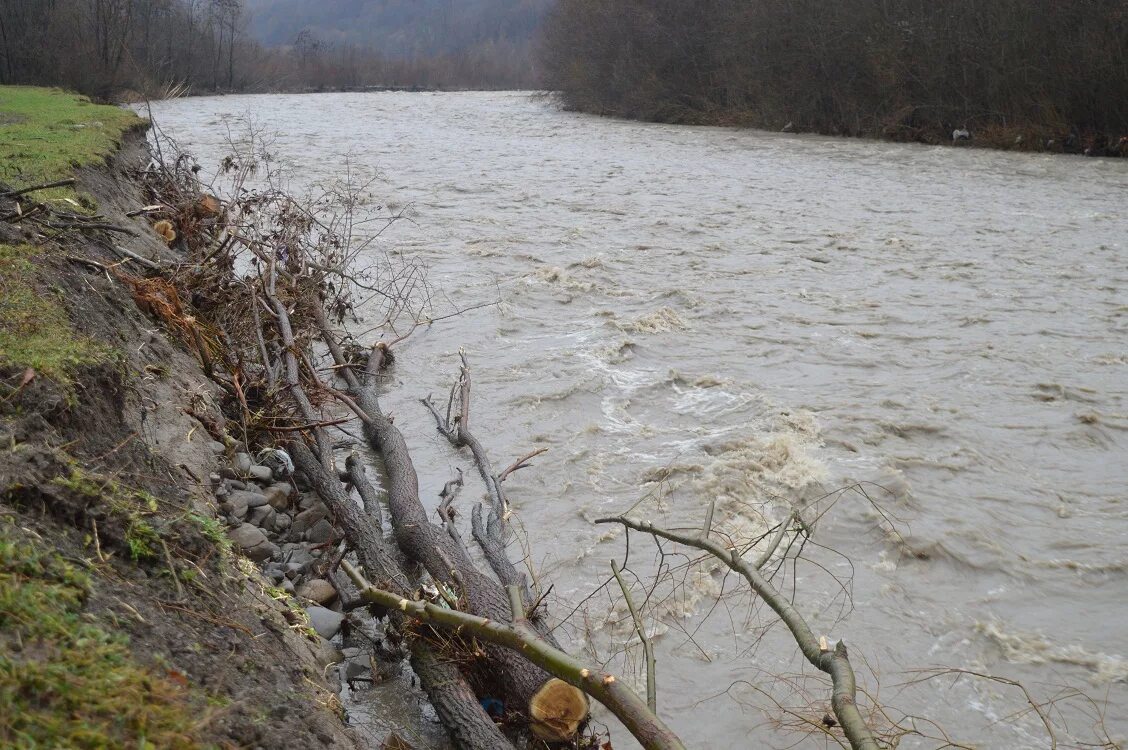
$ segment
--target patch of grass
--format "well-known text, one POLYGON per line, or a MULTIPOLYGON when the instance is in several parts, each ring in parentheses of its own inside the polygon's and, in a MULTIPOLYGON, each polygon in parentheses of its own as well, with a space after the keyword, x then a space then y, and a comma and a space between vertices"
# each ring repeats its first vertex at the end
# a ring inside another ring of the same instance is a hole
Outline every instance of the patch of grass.
POLYGON ((51 294, 43 293, 37 289, 35 267, 31 260, 38 251, 32 246, 0 244, 0 331, 0 366, 16 368, 33 368, 38 374, 54 380, 68 390, 75 367, 106 361, 111 351, 75 331, 61 303, 51 294))
MULTIPOLYGON (((17 188, 56 181, 70 176, 74 168, 95 163, 116 149, 124 133, 144 122, 133 111, 116 107, 93 104, 84 97, 57 89, 19 86, 0 86, 0 180, 17 188)), ((37 193, 36 198, 42 200, 75 200, 73 189, 65 188, 37 193)))
POLYGON ((21 750, 37 748, 174 748, 198 748, 198 717, 183 686, 133 662, 122 637, 108 633, 82 612, 92 584, 85 574, 8 521, 0 523, 0 746, 21 750))
POLYGON ((198 527, 202 535, 217 546, 223 558, 230 558, 234 546, 225 531, 225 527, 218 519, 210 518, 195 512, 187 513, 187 518, 198 527))
POLYGON ((125 526, 125 540, 134 561, 143 561, 157 558, 160 550, 160 535, 145 519, 145 515, 156 512, 159 507, 157 499, 148 492, 127 487, 113 479, 91 473, 73 463, 69 476, 56 477, 52 481, 58 485, 79 494, 101 500, 107 504, 112 514, 122 519, 125 526))

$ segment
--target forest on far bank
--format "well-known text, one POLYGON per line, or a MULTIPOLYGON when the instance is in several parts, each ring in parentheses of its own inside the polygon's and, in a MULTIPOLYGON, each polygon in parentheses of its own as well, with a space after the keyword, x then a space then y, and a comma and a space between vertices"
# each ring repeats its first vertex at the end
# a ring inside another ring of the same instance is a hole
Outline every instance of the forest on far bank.
POLYGON ((733 124, 834 134, 937 142, 951 139, 955 130, 967 130, 973 139, 989 145, 1112 154, 1127 150, 1128 122, 1128 0, 796 0, 559 0, 544 23, 541 62, 544 86, 558 92, 566 107, 587 112, 672 123, 733 124))
POLYGON ((450 4, 431 0, 408 3, 397 0, 328 0, 316 3, 305 0, 0 0, 0 84, 59 85, 105 99, 135 94, 156 99, 169 93, 353 90, 376 87, 465 88, 533 88, 539 84, 533 63, 534 37, 548 0, 476 0, 474 7, 480 18, 471 26, 464 13, 450 13, 450 4))

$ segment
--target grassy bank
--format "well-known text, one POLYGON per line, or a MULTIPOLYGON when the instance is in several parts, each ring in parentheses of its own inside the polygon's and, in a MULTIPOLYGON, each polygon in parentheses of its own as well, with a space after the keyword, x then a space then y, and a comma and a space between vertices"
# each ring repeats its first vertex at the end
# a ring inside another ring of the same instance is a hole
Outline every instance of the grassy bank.
MULTIPOLYGON (((19 86, 0 86, 0 182, 16 189, 70 178, 76 168, 98 163, 114 152, 127 132, 142 126, 145 122, 129 109, 93 104, 85 97, 55 89, 19 86)), ((56 189, 37 196, 43 199, 73 199, 73 189, 56 189)))

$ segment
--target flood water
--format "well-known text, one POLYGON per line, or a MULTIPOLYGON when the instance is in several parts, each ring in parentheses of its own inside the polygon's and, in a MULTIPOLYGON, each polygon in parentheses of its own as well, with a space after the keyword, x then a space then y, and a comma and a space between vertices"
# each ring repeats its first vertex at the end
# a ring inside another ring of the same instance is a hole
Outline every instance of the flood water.
MULTIPOLYGON (((212 171, 225 152, 223 119, 251 114, 277 134, 273 156, 293 167, 295 187, 340 173, 347 155, 354 170, 380 170, 374 196, 410 216, 384 233, 378 248, 414 256, 430 267, 435 316, 500 298, 500 302, 417 330, 401 347, 385 402, 412 448, 428 503, 458 466, 476 481, 470 462, 445 444, 418 398, 447 393, 463 347, 474 369, 473 428, 500 467, 536 447, 550 450, 505 482, 555 616, 564 617, 609 577, 608 561, 624 555, 624 535, 590 522, 643 501, 638 513, 671 526, 699 526, 710 501, 717 502, 717 528, 739 539, 753 538, 797 504, 818 521, 801 563, 784 565, 778 577, 822 635, 847 641, 862 683, 899 718, 904 712, 933 719, 956 740, 991 748, 1049 748, 1050 741, 1015 689, 968 679, 911 684, 923 667, 961 667, 1022 680, 1040 700, 1069 685, 1108 705, 1107 730, 1116 738, 1128 732, 1128 243, 1128 163, 743 131, 639 124, 559 112, 549 101, 517 93, 378 93, 183 99, 154 106, 159 124, 212 171)), ((789 747, 797 738, 763 692, 818 722, 829 696, 790 643, 735 581, 710 568, 679 569, 683 558, 656 559, 654 543, 631 534, 630 565, 647 582, 662 561, 674 569, 644 607, 657 641, 660 709, 691 747, 789 747)), ((591 649, 637 681, 637 651, 615 657, 631 634, 620 599, 603 592, 589 599, 560 631, 575 650, 591 649)), ((1061 707, 1070 724, 1058 730, 1063 747, 1095 741, 1094 722, 1075 701, 1061 707)), ((612 724, 615 748, 630 747, 629 737, 612 724)), ((482 489, 472 482, 462 501, 465 512, 482 489)), ((909 737, 902 747, 934 747, 938 743, 909 737)))

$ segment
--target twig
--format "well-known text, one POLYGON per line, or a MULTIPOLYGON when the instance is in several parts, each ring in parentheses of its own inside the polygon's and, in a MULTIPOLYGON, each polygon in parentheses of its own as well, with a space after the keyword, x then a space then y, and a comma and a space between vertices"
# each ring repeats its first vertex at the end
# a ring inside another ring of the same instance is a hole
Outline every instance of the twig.
POLYGON ((643 646, 646 663, 647 695, 647 702, 651 712, 656 712, 656 669, 653 645, 647 634, 643 623, 627 586, 615 561, 611 559, 610 563, 613 574, 621 589, 636 629, 643 646))
POLYGON ((0 193, 0 198, 13 198, 28 193, 59 187, 69 186, 75 184, 76 178, 68 178, 59 181, 27 187, 17 190, 0 193))

